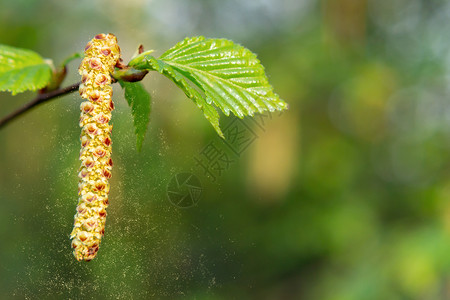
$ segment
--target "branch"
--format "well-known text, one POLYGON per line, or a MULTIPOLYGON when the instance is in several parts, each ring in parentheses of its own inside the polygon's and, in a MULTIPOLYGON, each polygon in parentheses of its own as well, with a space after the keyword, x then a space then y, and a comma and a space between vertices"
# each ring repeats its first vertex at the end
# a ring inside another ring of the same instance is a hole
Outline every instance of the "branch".
MULTIPOLYGON (((0 120, 0 129, 8 123, 17 117, 21 115, 34 107, 40 104, 76 91, 81 83, 82 82, 77 83, 72 85, 64 88, 51 91, 52 92, 38 94, 38 96, 20 108, 1 119, 0 120)), ((141 81, 149 71, 145 70, 137 70, 133 68, 125 66, 122 66, 122 69, 116 70, 112 75, 112 84, 120 80, 124 81, 131 82, 141 81)))
POLYGON ((79 86, 82 82, 79 82, 72 85, 46 93, 39 94, 36 98, 27 103, 22 107, 11 113, 0 120, 0 129, 4 127, 8 123, 17 117, 30 110, 34 107, 42 103, 46 102, 50 100, 55 99, 78 90, 79 86))

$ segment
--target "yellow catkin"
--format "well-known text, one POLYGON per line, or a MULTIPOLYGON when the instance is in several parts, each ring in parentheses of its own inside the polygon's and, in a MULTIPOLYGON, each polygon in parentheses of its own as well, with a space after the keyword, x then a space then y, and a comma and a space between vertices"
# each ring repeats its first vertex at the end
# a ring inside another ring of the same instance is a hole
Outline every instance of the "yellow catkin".
POLYGON ((77 211, 75 215, 74 226, 71 236, 74 257, 79 261, 91 261, 96 255, 104 232, 106 217, 106 208, 108 204, 108 195, 110 187, 108 180, 111 176, 112 161, 111 156, 111 141, 110 137, 112 126, 108 124, 111 118, 111 111, 115 108, 112 99, 111 74, 120 56, 120 49, 117 44, 117 38, 111 34, 99 34, 86 45, 85 56, 79 68, 79 72, 82 77, 82 83, 79 89, 81 97, 88 100, 81 103, 80 126, 82 130, 80 138, 82 147, 80 153, 81 166, 79 170, 79 197, 77 211))

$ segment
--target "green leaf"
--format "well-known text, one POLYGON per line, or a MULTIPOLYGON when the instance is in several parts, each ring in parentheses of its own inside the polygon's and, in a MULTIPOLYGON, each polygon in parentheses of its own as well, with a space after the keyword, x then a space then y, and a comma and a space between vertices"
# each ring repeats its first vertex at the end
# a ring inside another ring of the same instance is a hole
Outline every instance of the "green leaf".
POLYGON ((157 59, 148 54, 144 53, 131 60, 129 65, 137 69, 155 70, 165 75, 173 81, 202 109, 205 116, 211 123, 218 133, 224 137, 219 127, 219 116, 212 103, 219 108, 228 116, 230 112, 241 118, 248 115, 252 116, 256 113, 287 109, 288 105, 275 94, 272 87, 269 83, 263 67, 260 62, 251 51, 226 39, 207 39, 200 37, 187 38, 164 53, 157 59))
POLYGON ((151 104, 151 98, 149 93, 145 89, 139 82, 130 82, 118 81, 124 90, 124 94, 126 99, 128 103, 131 108, 131 112, 134 119, 135 132, 137 139, 137 148, 139 152, 141 149, 142 145, 150 118, 151 104))
POLYGON ((63 68, 67 66, 70 62, 76 59, 82 58, 84 57, 84 53, 82 52, 77 52, 75 53, 74 53, 68 57, 61 63, 61 67, 63 68))
POLYGON ((13 95, 28 90, 35 90, 43 88, 48 85, 52 77, 52 68, 40 55, 30 50, 16 48, 9 46, 0 44, 0 91, 10 91, 13 95))

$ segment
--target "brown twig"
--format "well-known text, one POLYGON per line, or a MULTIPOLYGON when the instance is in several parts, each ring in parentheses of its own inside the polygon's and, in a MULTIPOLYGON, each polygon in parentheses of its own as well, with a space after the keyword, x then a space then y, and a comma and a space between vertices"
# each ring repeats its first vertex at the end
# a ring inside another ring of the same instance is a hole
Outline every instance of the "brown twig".
POLYGON ((4 127, 8 123, 17 117, 28 111, 34 107, 40 104, 48 101, 60 97, 78 90, 79 86, 82 82, 79 82, 72 85, 46 93, 38 94, 38 96, 20 108, 14 111, 0 120, 0 129, 4 127))
MULTIPOLYGON (((1 119, 0 120, 0 129, 8 123, 17 117, 21 115, 34 107, 40 104, 76 91, 81 83, 79 82, 68 87, 63 88, 59 88, 55 90, 45 93, 39 93, 36 98, 35 98, 20 108, 1 119)), ((112 84, 120 80, 130 82, 134 82, 141 81, 149 71, 145 70, 137 70, 131 67, 126 66, 122 66, 122 69, 116 70, 112 75, 112 84)))

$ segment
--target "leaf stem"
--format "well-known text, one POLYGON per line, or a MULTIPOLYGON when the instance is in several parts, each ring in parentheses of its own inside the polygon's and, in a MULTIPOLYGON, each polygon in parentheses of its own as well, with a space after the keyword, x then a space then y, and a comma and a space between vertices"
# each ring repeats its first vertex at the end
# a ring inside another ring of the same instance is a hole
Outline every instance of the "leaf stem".
MULTIPOLYGON (((79 82, 63 88, 59 88, 55 90, 38 94, 35 98, 30 101, 20 108, 12 112, 0 120, 0 129, 4 127, 8 123, 29 110, 36 106, 40 104, 56 98, 60 97, 78 90, 79 86, 82 82, 79 82)), ((120 80, 128 82, 132 82, 141 81, 149 71, 145 70, 137 70, 130 67, 126 67, 122 70, 116 70, 112 75, 112 84, 120 80)))
POLYGON ((32 100, 20 108, 12 112, 6 116, 0 119, 0 129, 13 120, 19 116, 30 110, 34 107, 40 104, 56 98, 60 97, 78 90, 79 86, 82 82, 79 82, 63 88, 62 88, 46 93, 39 94, 32 100))

